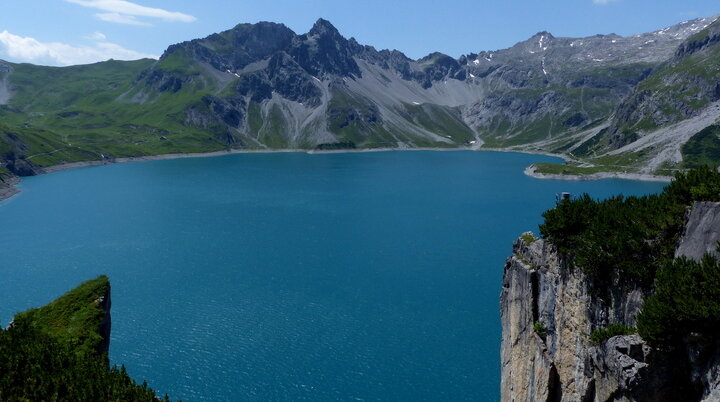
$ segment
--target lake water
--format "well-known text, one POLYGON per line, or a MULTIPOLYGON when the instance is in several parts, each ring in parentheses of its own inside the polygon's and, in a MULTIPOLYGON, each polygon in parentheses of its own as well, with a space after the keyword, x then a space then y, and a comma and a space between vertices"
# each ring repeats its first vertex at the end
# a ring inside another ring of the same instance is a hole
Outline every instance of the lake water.
POLYGON ((78 169, 22 180, 22 194, 0 204, 0 320, 6 324, 16 312, 44 304, 87 279, 107 273, 112 283, 112 329, 110 361, 125 364, 131 376, 161 392, 186 400, 499 400, 500 346, 499 297, 504 260, 511 252, 511 244, 523 230, 536 230, 543 211, 553 206, 556 192, 588 193, 595 197, 659 192, 664 184, 621 180, 578 182, 537 180, 524 176, 523 169, 532 162, 558 160, 550 157, 509 153, 417 151, 307 155, 302 153, 248 154, 124 164, 78 169))

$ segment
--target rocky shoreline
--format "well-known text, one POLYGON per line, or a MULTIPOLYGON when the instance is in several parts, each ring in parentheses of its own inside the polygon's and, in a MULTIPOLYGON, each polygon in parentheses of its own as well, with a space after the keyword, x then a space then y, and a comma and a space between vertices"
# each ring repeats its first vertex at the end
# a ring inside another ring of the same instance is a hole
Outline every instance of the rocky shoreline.
POLYGON ((0 176, 0 201, 11 197, 16 194, 20 192, 16 186, 20 181, 18 177, 14 176, 0 176))

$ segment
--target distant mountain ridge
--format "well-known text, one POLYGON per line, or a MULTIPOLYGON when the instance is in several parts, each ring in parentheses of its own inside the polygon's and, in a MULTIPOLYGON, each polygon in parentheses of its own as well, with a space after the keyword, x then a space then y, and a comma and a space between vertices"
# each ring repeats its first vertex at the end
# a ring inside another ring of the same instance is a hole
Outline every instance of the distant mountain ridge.
POLYGON ((378 50, 342 36, 330 22, 319 18, 309 32, 299 35, 280 23, 241 24, 229 30, 170 46, 159 60, 111 61, 82 66, 55 68, 0 62, 0 175, 28 175, 59 163, 181 152, 203 152, 227 149, 322 149, 344 147, 366 148, 469 147, 502 148, 559 153, 579 161, 573 172, 596 169, 637 171, 666 174, 683 167, 682 147, 693 135, 716 123, 720 114, 714 107, 720 97, 719 38, 720 22, 714 17, 688 21, 658 31, 626 37, 611 34, 580 38, 561 38, 544 31, 507 49, 467 54, 456 59, 438 52, 414 61, 397 50, 378 50), (657 146, 644 137, 665 129, 657 146))

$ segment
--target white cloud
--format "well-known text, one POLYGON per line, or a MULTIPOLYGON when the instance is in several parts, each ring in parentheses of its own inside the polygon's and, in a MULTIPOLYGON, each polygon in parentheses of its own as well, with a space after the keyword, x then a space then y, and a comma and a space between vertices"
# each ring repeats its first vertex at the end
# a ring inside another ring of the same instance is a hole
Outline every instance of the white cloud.
POLYGON ((144 26, 150 26, 151 24, 138 20, 135 16, 121 14, 115 13, 99 13, 94 15, 104 21, 122 24, 144 26))
POLYGON ((155 8, 147 7, 124 0, 65 0, 68 2, 86 7, 93 8, 104 11, 94 15, 104 21, 116 23, 135 25, 152 25, 138 19, 137 17, 155 18, 166 21, 183 22, 192 22, 196 20, 194 16, 178 12, 155 8))
POLYGON ((97 42, 90 46, 74 46, 57 42, 41 42, 33 38, 18 36, 5 30, 0 33, 0 58, 7 58, 15 62, 26 62, 38 64, 60 66, 92 63, 109 59, 132 60, 143 58, 157 58, 157 56, 142 53, 124 48, 117 44, 106 42, 103 34, 96 32, 97 42))
POLYGON ((621 0, 593 0, 593 3, 596 4, 604 5, 612 2, 619 1, 621 0))
POLYGON ((107 39, 105 35, 103 33, 99 32, 95 32, 91 34, 84 37, 87 39, 88 39, 96 41, 104 41, 107 39))

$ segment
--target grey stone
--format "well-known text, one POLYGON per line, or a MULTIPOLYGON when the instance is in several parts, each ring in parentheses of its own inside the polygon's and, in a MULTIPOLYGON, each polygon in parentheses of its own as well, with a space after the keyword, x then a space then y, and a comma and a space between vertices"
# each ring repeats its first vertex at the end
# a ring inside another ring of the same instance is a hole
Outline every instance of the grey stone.
POLYGON ((717 242, 720 238, 720 203, 714 202, 695 202, 686 217, 686 224, 675 253, 676 257, 683 256, 698 261, 707 253, 717 257, 720 256, 717 251, 718 244, 717 242))

